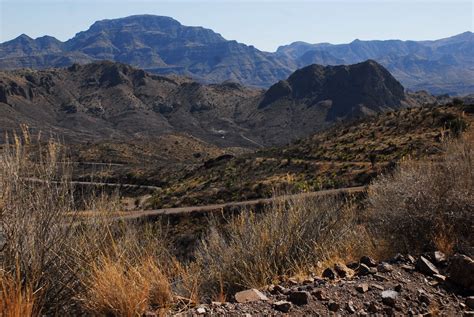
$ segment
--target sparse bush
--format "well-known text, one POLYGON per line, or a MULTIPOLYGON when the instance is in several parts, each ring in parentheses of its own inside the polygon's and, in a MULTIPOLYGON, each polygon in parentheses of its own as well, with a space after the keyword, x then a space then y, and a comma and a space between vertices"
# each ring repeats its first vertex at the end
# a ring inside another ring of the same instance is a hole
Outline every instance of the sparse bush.
POLYGON ((432 161, 424 160, 420 161, 410 160, 402 161, 393 174, 380 176, 370 187, 368 193, 368 199, 375 232, 389 243, 392 251, 415 252, 436 248, 450 253, 455 249, 461 250, 470 247, 474 238, 473 234, 474 220, 474 177, 473 162, 474 152, 472 143, 467 140, 457 140, 448 145, 445 152, 439 161, 432 161))
POLYGON ((330 198, 319 199, 293 198, 287 201, 276 202, 261 214, 250 212, 245 212, 229 220, 228 224, 222 229, 213 228, 197 252, 197 262, 202 269, 203 293, 216 295, 223 291, 230 295, 238 289, 249 287, 260 287, 269 283, 275 278, 285 275, 290 275, 304 271, 309 272, 318 261, 325 261, 336 255, 349 256, 354 249, 359 247, 353 238, 359 229, 356 225, 354 209, 344 199, 330 198))
POLYGON ((77 281, 71 269, 67 245, 73 241, 73 228, 75 213, 71 186, 68 181, 70 176, 69 165, 65 161, 60 145, 52 141, 36 149, 34 156, 29 149, 33 147, 30 136, 25 130, 22 138, 15 136, 10 145, 5 145, 0 156, 0 266, 8 274, 20 274, 20 280, 29 285, 36 297, 34 310, 40 313, 52 313, 61 310, 65 302, 70 300, 77 281))

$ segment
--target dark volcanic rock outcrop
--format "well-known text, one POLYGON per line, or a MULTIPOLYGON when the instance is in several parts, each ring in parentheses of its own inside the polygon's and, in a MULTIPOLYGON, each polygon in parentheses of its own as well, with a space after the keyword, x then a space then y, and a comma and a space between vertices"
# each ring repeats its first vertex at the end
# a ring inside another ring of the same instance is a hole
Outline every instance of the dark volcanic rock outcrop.
POLYGON ((331 105, 326 117, 330 120, 352 116, 356 116, 372 112, 378 112, 385 109, 401 107, 405 98, 404 88, 390 73, 375 61, 370 60, 365 62, 348 66, 331 66, 311 65, 296 71, 285 81, 281 81, 274 85, 267 91, 263 100, 259 105, 263 108, 278 100, 285 99, 304 103, 308 106, 314 106, 323 101, 331 105))

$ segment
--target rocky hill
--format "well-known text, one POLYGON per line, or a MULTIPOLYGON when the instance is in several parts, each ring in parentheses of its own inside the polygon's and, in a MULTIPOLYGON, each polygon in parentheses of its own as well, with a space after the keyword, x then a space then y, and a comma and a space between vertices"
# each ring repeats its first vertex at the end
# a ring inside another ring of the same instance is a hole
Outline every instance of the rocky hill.
POLYGON ((474 34, 470 31, 451 37, 433 41, 402 41, 398 40, 380 41, 366 41, 356 40, 347 44, 332 45, 328 43, 312 44, 301 42, 296 42, 289 45, 279 47, 275 54, 291 58, 300 67, 313 63, 327 65, 352 64, 369 59, 373 59, 383 65, 405 86, 413 90, 424 89, 436 94, 444 93, 459 94, 471 93, 474 89, 473 72, 474 34))
POLYGON ((474 74, 473 63, 474 37, 470 31, 450 38, 433 41, 364 41, 356 40, 348 44, 332 45, 328 43, 314 44, 299 42, 280 47, 275 53, 263 52, 252 46, 225 39, 219 34, 206 28, 185 26, 172 18, 152 15, 138 15, 124 18, 98 21, 85 31, 79 33, 64 43, 50 36, 33 39, 23 34, 12 40, 0 44, 0 69, 64 67, 77 63, 86 63, 99 60, 112 60, 132 65, 159 74, 177 74, 190 76, 199 81, 218 83, 228 80, 243 84, 266 88, 288 76, 297 69, 314 63, 324 65, 352 64, 372 59, 387 67, 404 86, 412 90, 426 89, 433 93, 465 94, 474 91, 474 74))
POLYGON ((274 144, 283 144, 308 135, 322 129, 339 120, 361 117, 383 111, 397 109, 417 104, 412 98, 404 94, 403 88, 384 68, 371 60, 357 65, 334 67, 311 66, 296 72, 285 81, 278 83, 267 91, 249 88, 234 83, 212 84, 201 84, 187 78, 175 76, 157 76, 124 64, 109 62, 96 62, 81 66, 76 64, 64 69, 10 71, 0 73, 0 120, 2 132, 18 128, 21 123, 26 124, 34 131, 52 132, 63 137, 68 141, 123 141, 135 139, 150 139, 167 134, 184 133, 203 141, 222 147, 235 147, 254 148, 274 144))

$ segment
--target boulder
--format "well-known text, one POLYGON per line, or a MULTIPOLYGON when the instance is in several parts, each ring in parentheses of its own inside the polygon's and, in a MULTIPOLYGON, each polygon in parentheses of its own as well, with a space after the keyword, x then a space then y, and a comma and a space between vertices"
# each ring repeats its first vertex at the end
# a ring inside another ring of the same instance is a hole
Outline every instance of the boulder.
POLYGON ((381 262, 377 267, 378 272, 385 273, 387 273, 393 271, 393 266, 388 263, 385 262, 381 262))
POLYGON ((396 302, 397 298, 399 294, 398 292, 391 290, 386 290, 381 293, 382 301, 385 305, 392 306, 394 306, 396 302))
POLYGON ((376 261, 372 258, 368 256, 364 256, 360 258, 360 263, 364 264, 369 267, 376 267, 377 265, 377 261, 376 261))
POLYGON ((346 266, 346 265, 341 263, 337 263, 334 265, 334 269, 340 278, 350 277, 354 275, 354 271, 346 266))
POLYGON ((369 285, 366 283, 362 283, 358 285, 357 285, 355 289, 359 292, 362 293, 366 293, 369 289, 369 285))
POLYGON ((336 278, 336 272, 331 268, 327 268, 323 271, 322 276, 323 278, 327 278, 332 280, 336 278))
POLYGON ((273 304, 273 306, 275 309, 284 313, 288 313, 290 310, 292 306, 291 302, 285 301, 278 301, 273 304))
POLYGON ((340 306, 337 302, 333 301, 329 301, 328 305, 328 309, 333 312, 337 312, 340 308, 340 306))
POLYGON ((311 298, 311 294, 309 292, 305 291, 292 291, 294 292, 290 292, 288 296, 288 300, 294 304, 300 306, 308 304, 311 298))
POLYGON ((235 300, 239 303, 243 303, 259 301, 267 301, 268 299, 265 295, 258 290, 256 289, 251 289, 243 291, 242 291, 235 294, 235 300))
POLYGON ((428 275, 440 274, 440 273, 434 264, 429 261, 429 260, 422 256, 420 256, 416 263, 416 269, 422 273, 428 275))
POLYGON ((356 271, 356 273, 358 276, 362 276, 370 274, 372 274, 376 273, 376 269, 372 267, 368 267, 367 265, 361 263, 356 271))
POLYGON ((448 268, 448 280, 453 283, 469 291, 474 291, 474 261, 470 257, 463 255, 457 254, 450 259, 450 264, 448 268))

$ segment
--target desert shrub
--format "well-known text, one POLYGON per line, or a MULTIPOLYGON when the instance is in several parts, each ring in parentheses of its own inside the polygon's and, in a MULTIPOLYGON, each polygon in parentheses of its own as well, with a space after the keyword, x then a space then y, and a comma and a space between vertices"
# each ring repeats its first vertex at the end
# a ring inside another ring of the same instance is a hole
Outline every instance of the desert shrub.
POLYGON ((352 252, 348 250, 359 246, 354 245, 356 230, 354 208, 343 199, 339 198, 311 199, 307 198, 292 198, 288 200, 276 202, 262 213, 245 212, 230 219, 225 227, 218 229, 217 225, 211 229, 207 238, 203 240, 196 254, 197 262, 202 270, 202 294, 216 295, 222 292, 230 294, 241 288, 250 287, 260 287, 269 283, 278 276, 291 275, 299 272, 312 270, 317 262, 327 260, 336 254, 347 256, 352 252))
POLYGON ((474 153, 472 143, 466 140, 457 140, 448 145, 440 160, 434 161, 423 160, 419 161, 411 160, 402 161, 392 174, 383 175, 377 178, 370 186, 368 192, 368 201, 374 230, 377 235, 389 243, 393 251, 414 252, 437 248, 446 252, 469 247, 473 242, 474 208, 474 180, 473 161, 474 153))
MULTIPOLYGON (((165 251, 166 245, 158 239, 151 239, 155 234, 161 238, 159 231, 128 223, 112 222, 107 214, 115 210, 117 206, 114 197, 102 194, 88 195, 87 200, 78 201, 74 188, 70 185, 71 170, 61 144, 52 140, 46 143, 37 142, 25 131, 22 137, 14 136, 11 142, 3 146, 0 156, 0 288, 2 316, 57 315, 78 315, 88 311, 98 315, 103 309, 96 311, 90 309, 91 303, 84 294, 90 294, 94 280, 98 286, 110 281, 110 291, 122 283, 133 291, 131 284, 145 286, 143 276, 149 278, 148 285, 152 285, 153 298, 162 303, 168 291, 164 276, 172 272, 173 258, 165 251), (107 280, 114 271, 124 272, 114 287, 113 280, 107 280), (88 218, 83 217, 77 206, 87 209, 88 218), (140 251, 145 245, 147 250, 154 250, 146 253, 140 251), (167 267, 158 263, 170 263, 167 267)), ((109 304, 113 307, 121 307, 120 298, 109 304)))
POLYGON ((71 296, 77 282, 74 275, 70 273, 68 257, 65 252, 71 248, 66 247, 73 238, 74 209, 72 189, 68 182, 70 174, 68 165, 63 158, 61 146, 57 143, 52 141, 40 147, 37 143, 35 156, 29 151, 33 146, 29 135, 25 132, 22 138, 15 136, 10 144, 3 147, 0 160, 0 266, 6 273, 19 272, 21 280, 28 284, 37 296, 35 302, 35 311, 41 312, 36 307, 43 307, 41 313, 49 313, 60 310, 63 305, 71 296))
POLYGON ((163 311, 168 308, 172 300, 171 288, 167 277, 162 271, 158 263, 152 258, 140 258, 139 263, 133 264, 121 259, 117 261, 109 257, 102 257, 93 267, 87 280, 88 288, 84 302, 86 306, 92 313, 109 316, 141 316, 149 310, 156 310, 163 311))

